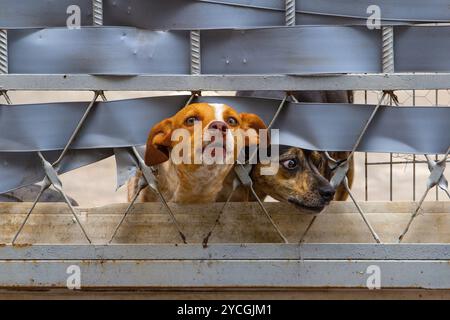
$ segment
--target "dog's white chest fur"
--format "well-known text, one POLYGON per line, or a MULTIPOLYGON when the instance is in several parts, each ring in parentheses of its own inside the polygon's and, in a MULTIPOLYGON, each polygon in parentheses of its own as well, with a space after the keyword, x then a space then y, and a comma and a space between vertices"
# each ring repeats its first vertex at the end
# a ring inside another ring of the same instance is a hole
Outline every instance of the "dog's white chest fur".
POLYGON ((167 201, 181 203, 203 203, 214 202, 218 194, 223 187, 223 183, 226 177, 232 169, 233 165, 226 164, 220 165, 194 165, 181 167, 173 165, 171 160, 158 166, 158 182, 161 190, 167 201))

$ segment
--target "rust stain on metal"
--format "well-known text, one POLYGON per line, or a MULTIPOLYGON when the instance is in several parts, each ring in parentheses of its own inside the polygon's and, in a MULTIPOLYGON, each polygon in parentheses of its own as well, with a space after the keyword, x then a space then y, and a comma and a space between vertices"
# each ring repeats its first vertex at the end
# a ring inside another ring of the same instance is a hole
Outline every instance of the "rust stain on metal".
POLYGON ((34 245, 32 244, 13 244, 13 247, 18 249, 22 248, 26 248, 31 247, 34 245))

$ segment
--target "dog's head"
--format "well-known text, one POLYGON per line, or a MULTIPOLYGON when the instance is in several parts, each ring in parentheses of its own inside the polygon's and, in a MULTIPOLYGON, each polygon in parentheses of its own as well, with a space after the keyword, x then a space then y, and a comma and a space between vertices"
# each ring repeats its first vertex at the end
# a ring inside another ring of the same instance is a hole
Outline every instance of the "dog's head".
POLYGON ((191 164, 205 164, 198 163, 199 155, 223 159, 232 157, 230 162, 226 161, 222 164, 227 164, 232 167, 235 157, 239 153, 237 139, 244 139, 244 144, 259 144, 258 131, 266 128, 264 123, 256 114, 238 113, 230 106, 222 104, 195 103, 185 107, 172 117, 164 120, 153 127, 148 137, 145 161, 147 165, 152 166, 166 162, 171 156, 171 152, 178 146, 176 153, 191 164), (179 144, 184 145, 182 149, 179 144))
POLYGON ((293 204, 302 210, 314 213, 320 212, 328 205, 335 195, 335 190, 328 181, 321 174, 318 167, 323 166, 322 157, 316 152, 307 151, 299 148, 284 146, 280 146, 279 159, 280 166, 278 172, 274 175, 260 175, 262 164, 258 164, 253 171, 252 176, 258 188, 268 195, 280 201, 288 202, 293 204))

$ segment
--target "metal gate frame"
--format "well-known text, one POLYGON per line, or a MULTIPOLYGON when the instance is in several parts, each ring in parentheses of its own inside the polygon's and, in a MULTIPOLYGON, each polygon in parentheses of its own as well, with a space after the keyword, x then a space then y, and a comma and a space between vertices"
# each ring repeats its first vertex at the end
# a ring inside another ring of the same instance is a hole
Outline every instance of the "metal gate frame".
MULTIPOLYGON (((232 245, 213 245, 205 249, 199 245, 111 245, 107 246, 87 245, 80 246, 66 245, 0 246, 0 288, 17 289, 32 288, 67 288, 67 268, 72 265, 78 265, 82 268, 83 288, 123 289, 130 288, 268 288, 366 288, 370 265, 383 268, 382 288, 450 289, 450 244, 271 244, 253 245, 237 244, 232 245)), ((221 75, 200 75, 200 55, 198 33, 191 32, 191 49, 192 75, 178 75, 164 76, 144 75, 129 77, 78 75, 31 75, 7 74, 7 68, 0 76, 0 90, 134 91, 281 90, 389 90, 450 89, 450 73, 439 73, 393 74, 393 41, 390 37, 390 27, 385 27, 383 66, 386 73, 308 76, 266 75, 225 76, 221 75)), ((295 25, 295 0, 286 0, 286 25, 295 25)), ((101 1, 94 0, 94 25, 102 25, 102 14, 101 1)))
MULTIPOLYGON (((33 288, 46 289, 67 288, 67 268, 73 265, 81 267, 83 289, 121 290, 162 289, 166 290, 227 289, 262 289, 267 288, 284 290, 336 288, 341 289, 366 289, 372 266, 382 269, 382 289, 450 290, 450 244, 299 244, 251 244, 213 245, 205 249, 200 245, 111 245, 107 246, 89 245, 59 245, 5 246, 0 248, 0 288, 33 288)), ((343 90, 358 89, 364 90, 405 89, 450 89, 450 74, 353 74, 340 75, 301 77, 280 75, 276 76, 138 76, 129 78, 83 75, 0 75, 0 88, 8 90, 56 90, 79 91, 97 90, 112 91, 146 91, 169 90, 185 91, 214 90, 225 91, 261 89, 343 90)))
POLYGON ((249 90, 280 90, 284 91, 307 90, 395 90, 450 89, 450 73, 398 73, 392 74, 386 73, 384 74, 360 74, 300 76, 294 75, 163 75, 111 76, 104 76, 80 74, 50 75, 0 74, 0 90, 29 90, 38 91, 42 90, 67 91, 193 91, 226 91, 249 90))
POLYGON ((37 245, 21 247, 4 246, 0 250, 0 288, 17 289, 49 289, 66 288, 69 267, 75 265, 81 269, 82 290, 97 289, 132 290, 147 289, 184 289, 213 288, 220 289, 231 288, 236 289, 257 288, 290 289, 298 288, 305 289, 335 288, 344 289, 363 289, 368 287, 368 280, 374 267, 378 267, 382 272, 381 285, 383 289, 450 289, 450 246, 433 244, 422 245, 414 244, 394 245, 366 244, 255 244, 249 245, 212 245, 206 249, 199 245, 117 245, 107 246, 85 245, 37 245))

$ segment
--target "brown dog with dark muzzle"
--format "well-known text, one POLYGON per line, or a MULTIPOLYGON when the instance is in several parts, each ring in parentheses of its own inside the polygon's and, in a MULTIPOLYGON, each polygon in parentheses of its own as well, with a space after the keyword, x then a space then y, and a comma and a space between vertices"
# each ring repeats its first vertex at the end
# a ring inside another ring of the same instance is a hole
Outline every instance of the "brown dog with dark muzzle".
MULTIPOLYGON (((347 200, 348 194, 343 186, 338 187, 336 191, 329 182, 333 173, 322 153, 309 151, 294 147, 286 146, 280 146, 280 150, 278 159, 279 163, 279 171, 274 175, 262 175, 261 170, 265 165, 257 164, 253 169, 251 175, 257 194, 270 196, 279 201, 288 202, 305 211, 316 213, 321 212, 332 200, 339 201, 347 200)), ((349 165, 350 168, 347 176, 351 187, 353 182, 354 172, 353 160, 350 160, 349 165)), ((348 154, 344 152, 331 152, 330 156, 337 160, 344 160, 348 154)))
MULTIPOLYGON (((275 175, 263 175, 261 169, 270 166, 259 163, 253 167, 251 174, 254 189, 261 200, 269 196, 279 201, 291 203, 303 211, 314 213, 320 212, 332 201, 344 201, 349 197, 345 187, 339 186, 336 191, 329 182, 334 174, 328 165, 323 153, 287 146, 280 146, 279 155, 271 155, 278 157, 279 169, 275 175)), ((303 91, 290 93, 299 101, 306 102, 353 103, 353 94, 349 91, 303 91)), ((282 99, 286 93, 279 91, 253 91, 249 92, 238 92, 238 96, 266 98, 277 98, 282 99)), ((235 191, 231 200, 236 202, 256 200, 245 187, 240 187, 235 191)), ((236 174, 232 173, 227 178, 227 184, 217 198, 218 203, 228 200, 236 174)), ((354 175, 354 163, 352 158, 349 162, 349 170, 347 175, 349 187, 353 185, 354 175)), ((349 152, 329 152, 330 156, 336 160, 345 160, 348 156, 349 152)))
MULTIPOLYGON (((264 168, 269 168, 273 164, 261 164, 259 161, 253 168, 250 174, 253 182, 253 188, 260 199, 263 200, 268 196, 282 202, 288 202, 294 205, 302 211, 312 213, 320 213, 332 201, 344 201, 348 198, 348 194, 343 186, 338 187, 336 191, 329 182, 333 175, 333 172, 329 166, 327 161, 322 153, 289 146, 279 146, 279 155, 271 155, 273 161, 279 161, 279 167, 275 174, 271 175, 266 175, 262 174, 264 168)), ((235 202, 256 201, 247 188, 241 185, 233 194, 231 201, 235 202)), ((227 178, 227 182, 216 200, 219 202, 225 202, 232 191, 233 179, 237 176, 232 172, 227 178)), ((350 188, 352 184, 354 176, 354 167, 353 160, 349 161, 349 171, 347 175, 350 188)), ((330 156, 337 160, 344 160, 348 156, 348 152, 329 152, 330 156)))

